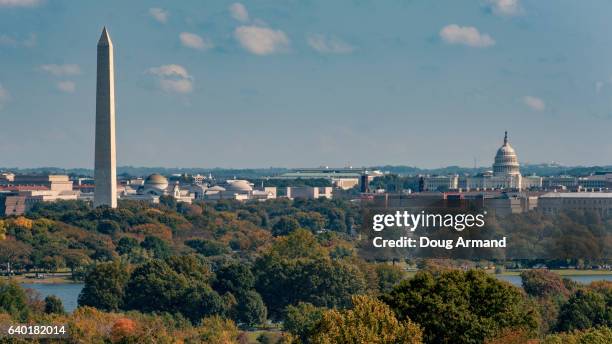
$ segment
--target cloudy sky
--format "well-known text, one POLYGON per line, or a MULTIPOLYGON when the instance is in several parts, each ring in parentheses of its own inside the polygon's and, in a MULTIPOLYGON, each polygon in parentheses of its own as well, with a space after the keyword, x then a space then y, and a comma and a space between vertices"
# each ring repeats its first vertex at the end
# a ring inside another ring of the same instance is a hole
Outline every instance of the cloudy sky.
POLYGON ((102 28, 106 24, 115 45, 118 165, 184 167, 283 167, 400 164, 424 167, 489 165, 506 129, 522 163, 555 162, 570 165, 612 164, 612 1, 535 0, 407 1, 327 0, 193 1, 116 1, 0 0, 0 166, 34 167, 38 166, 93 167, 96 44, 102 28))

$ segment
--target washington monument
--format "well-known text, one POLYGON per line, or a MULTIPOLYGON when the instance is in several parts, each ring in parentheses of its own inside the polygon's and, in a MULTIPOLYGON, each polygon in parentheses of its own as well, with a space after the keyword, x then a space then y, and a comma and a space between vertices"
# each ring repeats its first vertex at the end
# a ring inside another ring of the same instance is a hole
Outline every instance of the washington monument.
POLYGON ((97 44, 97 72, 96 105, 95 146, 95 166, 94 177, 95 181, 94 208, 103 205, 115 208, 117 204, 116 181, 116 157, 115 134, 115 112, 114 79, 113 47, 111 39, 105 27, 97 44))

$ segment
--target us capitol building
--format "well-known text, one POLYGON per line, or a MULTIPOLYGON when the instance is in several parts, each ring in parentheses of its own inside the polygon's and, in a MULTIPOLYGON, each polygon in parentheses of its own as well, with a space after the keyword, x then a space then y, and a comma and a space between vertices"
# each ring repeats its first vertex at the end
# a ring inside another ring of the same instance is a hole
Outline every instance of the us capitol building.
POLYGON ((520 166, 516 151, 510 144, 508 138, 508 133, 505 132, 503 144, 497 151, 494 160, 492 171, 486 171, 478 175, 467 178, 465 188, 470 189, 514 189, 518 190, 529 189, 535 187, 542 187, 542 177, 533 176, 523 177, 519 171, 520 166))
POLYGON ((498 149, 494 159, 492 170, 488 170, 473 176, 461 177, 457 175, 441 176, 426 176, 422 178, 422 191, 435 191, 443 189, 448 190, 522 190, 542 187, 542 177, 534 176, 522 176, 520 172, 520 166, 517 154, 513 147, 510 145, 507 132, 505 132, 502 146, 498 149))

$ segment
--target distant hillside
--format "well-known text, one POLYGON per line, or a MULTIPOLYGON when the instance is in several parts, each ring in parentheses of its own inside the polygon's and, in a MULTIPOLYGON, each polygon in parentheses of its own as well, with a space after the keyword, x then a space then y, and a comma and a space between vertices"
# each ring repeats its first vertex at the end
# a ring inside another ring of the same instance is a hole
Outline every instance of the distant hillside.
MULTIPOLYGON (((164 175, 179 174, 199 174, 206 175, 210 173, 218 179, 242 178, 247 179, 259 179, 287 172, 292 169, 275 167, 265 168, 238 169, 224 168, 181 168, 121 166, 117 168, 119 175, 139 177, 140 176, 147 176, 153 173, 160 173, 164 175)), ((521 166, 521 171, 524 176, 534 174, 542 176, 560 175, 564 174, 576 176, 589 174, 600 171, 612 171, 612 165, 598 166, 563 166, 552 164, 526 164, 521 166)), ((426 169, 413 166, 401 166, 385 165, 368 167, 369 169, 382 171, 395 174, 404 175, 430 174, 435 175, 457 174, 461 175, 478 173, 490 169, 490 167, 480 167, 474 168, 453 166, 431 169, 426 169)), ((93 176, 93 170, 81 168, 65 169, 54 167, 24 168, 0 168, 0 171, 8 171, 25 174, 66 174, 76 176, 93 176)))
MULTIPOLYGON (((612 171, 612 165, 600 166, 563 166, 551 164, 526 164, 521 166, 521 173, 524 175, 530 175, 534 174, 540 176, 567 175, 579 176, 580 175, 586 175, 600 171, 612 171)), ((466 174, 473 174, 491 169, 491 167, 483 167, 471 168, 456 166, 451 166, 433 169, 426 169, 410 166, 388 166, 376 166, 371 168, 395 174, 404 175, 429 174, 436 175, 457 174, 461 175, 466 174)))

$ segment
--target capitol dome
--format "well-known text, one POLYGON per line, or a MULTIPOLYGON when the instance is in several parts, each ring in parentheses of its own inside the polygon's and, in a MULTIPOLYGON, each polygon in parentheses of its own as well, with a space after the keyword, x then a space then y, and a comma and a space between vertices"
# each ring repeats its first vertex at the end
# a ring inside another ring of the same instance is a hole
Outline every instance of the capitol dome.
POLYGON ((494 160, 493 169, 494 175, 498 176, 519 175, 520 173, 518 160, 517 155, 515 151, 508 142, 508 137, 507 132, 505 132, 504 143, 498 150, 494 160))
POLYGON ((147 188, 154 188, 160 190, 165 190, 168 186, 168 179, 165 177, 159 174, 155 173, 147 177, 144 184, 146 189, 147 188))

